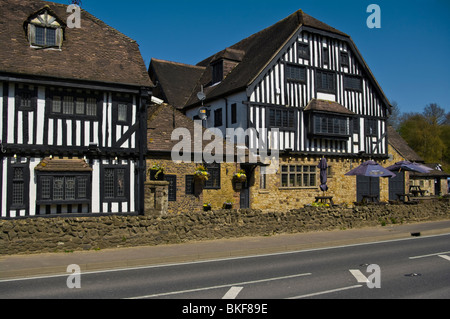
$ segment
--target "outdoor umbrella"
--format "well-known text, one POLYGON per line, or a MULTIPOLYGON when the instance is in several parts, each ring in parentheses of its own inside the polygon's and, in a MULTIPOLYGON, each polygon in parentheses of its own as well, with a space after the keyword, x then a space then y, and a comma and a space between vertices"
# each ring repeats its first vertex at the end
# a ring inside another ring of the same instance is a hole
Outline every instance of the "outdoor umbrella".
POLYGON ((378 164, 374 161, 367 161, 362 164, 356 168, 345 174, 347 176, 356 176, 377 177, 394 177, 397 175, 378 164))
MULTIPOLYGON (((374 161, 367 161, 362 164, 356 168, 345 174, 347 176, 365 176, 370 178, 389 177, 391 178, 396 176, 396 174, 395 174, 378 164, 374 161)), ((372 184, 370 181, 369 186, 370 187, 369 192, 372 193, 371 184, 372 184)))
POLYGON ((387 170, 392 171, 403 170, 407 171, 411 171, 421 173, 429 173, 432 169, 424 165, 413 162, 407 161, 400 161, 402 162, 398 162, 391 166, 387 168, 387 170))
POLYGON ((320 183, 321 181, 320 189, 324 192, 328 191, 327 180, 327 171, 328 167, 327 160, 324 158, 323 157, 319 163, 318 167, 320 170, 320 183))

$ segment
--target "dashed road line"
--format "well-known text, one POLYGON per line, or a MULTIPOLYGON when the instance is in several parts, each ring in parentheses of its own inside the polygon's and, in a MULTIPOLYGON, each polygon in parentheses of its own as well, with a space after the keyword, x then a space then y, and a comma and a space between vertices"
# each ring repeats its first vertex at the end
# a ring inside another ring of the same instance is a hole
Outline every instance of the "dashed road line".
POLYGON ((327 294, 344 291, 354 289, 363 287, 363 285, 356 285, 354 286, 346 287, 342 288, 334 289, 320 292, 303 295, 298 296, 289 298, 287 299, 300 299, 312 297, 322 295, 327 294))
POLYGON ((367 277, 359 270, 349 270, 359 283, 369 283, 369 281, 367 277))
POLYGON ((238 295, 243 289, 243 287, 232 287, 225 295, 222 299, 227 300, 231 300, 236 299, 238 295))

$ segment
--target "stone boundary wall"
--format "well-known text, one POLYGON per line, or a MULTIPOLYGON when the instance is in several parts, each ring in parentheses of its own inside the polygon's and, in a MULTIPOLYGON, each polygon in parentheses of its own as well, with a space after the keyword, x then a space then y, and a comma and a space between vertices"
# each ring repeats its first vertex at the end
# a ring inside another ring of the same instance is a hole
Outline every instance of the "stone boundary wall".
POLYGON ((81 250, 94 250, 111 248, 183 243, 183 242, 252 236, 267 236, 279 234, 358 228, 394 224, 442 220, 450 219, 450 201, 434 201, 417 205, 406 205, 368 206, 349 208, 334 207, 330 208, 305 208, 283 212, 264 212, 256 210, 221 210, 208 212, 161 216, 127 216, 119 215, 79 217, 33 218, 24 219, 0 220, 0 255, 43 253, 48 252, 69 252, 81 250))

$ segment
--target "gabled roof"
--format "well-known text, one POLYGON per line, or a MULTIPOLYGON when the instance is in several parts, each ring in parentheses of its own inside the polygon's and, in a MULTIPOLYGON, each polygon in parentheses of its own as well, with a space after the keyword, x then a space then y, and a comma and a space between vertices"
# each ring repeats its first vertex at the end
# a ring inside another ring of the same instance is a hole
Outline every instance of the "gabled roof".
POLYGON ((199 78, 206 69, 203 67, 195 66, 179 63, 161 60, 153 58, 150 63, 149 72, 150 77, 156 86, 154 93, 155 96, 160 98, 177 108, 182 108, 190 97, 191 96, 199 78))
MULTIPOLYGON (((389 107, 389 102, 383 92, 349 35, 342 32, 314 18, 300 10, 298 10, 286 18, 271 26, 211 56, 197 64, 197 66, 204 67, 204 71, 198 78, 189 98, 184 107, 194 106, 200 103, 196 95, 201 89, 201 85, 205 86, 204 91, 207 97, 206 102, 247 89, 258 77, 275 58, 296 33, 302 28, 310 32, 327 33, 331 34, 349 43, 350 47, 355 51, 358 58, 380 94, 384 103, 389 107), (212 63, 220 58, 227 59, 235 55, 238 53, 239 62, 234 68, 220 83, 213 85, 207 85, 212 83, 212 63)), ((193 74, 190 80, 195 77, 193 74)))
POLYGON ((18 75, 48 77, 69 80, 78 80, 148 87, 152 86, 137 43, 84 10, 81 10, 81 28, 69 28, 64 26, 64 39, 61 50, 48 50, 31 48, 24 25, 28 18, 39 11, 47 8, 56 15, 59 20, 66 21, 70 14, 67 11, 67 5, 37 0, 2 0, 0 14, 0 42, 2 46, 0 53, 0 73, 18 75))
POLYGON ((389 126, 387 132, 388 130, 388 142, 405 160, 413 162, 424 163, 424 161, 407 143, 400 135, 392 126, 389 126))
MULTIPOLYGON (((273 58, 284 45, 301 26, 307 26, 315 29, 334 33, 341 36, 348 37, 348 35, 312 17, 300 10, 271 26, 237 43, 228 49, 237 50, 245 53, 242 60, 228 76, 218 85, 204 89, 208 99, 212 99, 244 89, 250 84, 273 58)), ((204 73, 197 84, 195 92, 199 91, 200 86, 210 82, 212 72, 210 67, 211 61, 212 63, 218 54, 213 55, 197 64, 206 68, 204 73)), ((188 105, 199 103, 194 93, 186 104, 188 105)))

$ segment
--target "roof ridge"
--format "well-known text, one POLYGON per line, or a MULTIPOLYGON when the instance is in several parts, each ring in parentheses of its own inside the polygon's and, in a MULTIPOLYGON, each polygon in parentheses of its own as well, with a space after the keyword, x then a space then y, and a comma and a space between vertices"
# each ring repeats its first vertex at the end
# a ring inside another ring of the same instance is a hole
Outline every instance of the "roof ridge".
POLYGON ((202 69, 206 69, 206 67, 195 65, 184 63, 172 61, 165 60, 161 59, 153 58, 150 60, 162 63, 165 63, 175 65, 184 66, 194 68, 202 69))

